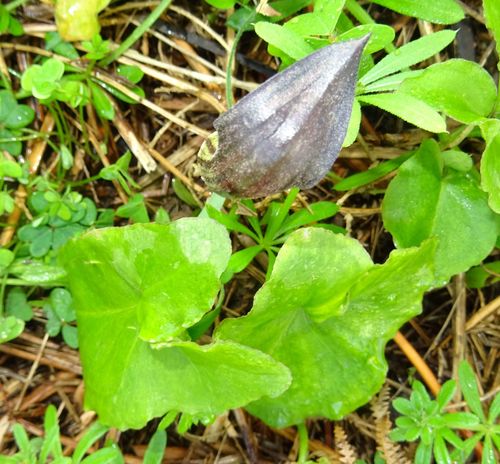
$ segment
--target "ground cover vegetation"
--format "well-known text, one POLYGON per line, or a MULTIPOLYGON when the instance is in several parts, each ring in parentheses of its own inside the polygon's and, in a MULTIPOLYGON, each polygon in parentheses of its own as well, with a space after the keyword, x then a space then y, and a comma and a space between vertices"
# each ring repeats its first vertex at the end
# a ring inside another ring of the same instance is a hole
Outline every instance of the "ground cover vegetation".
POLYGON ((405 463, 498 462, 500 450, 498 353, 500 166, 499 70, 500 4, 496 1, 336 0, 96 2, 73 0, 46 3, 15 0, 0 6, 0 277, 0 409, 0 463, 95 462, 405 463))

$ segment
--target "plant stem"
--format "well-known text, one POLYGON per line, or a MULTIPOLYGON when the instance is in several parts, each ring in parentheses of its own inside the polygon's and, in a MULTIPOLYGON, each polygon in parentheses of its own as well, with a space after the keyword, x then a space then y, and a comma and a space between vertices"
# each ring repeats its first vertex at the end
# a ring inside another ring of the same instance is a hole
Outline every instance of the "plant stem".
POLYGON ((15 0, 5 5, 6 10, 10 12, 23 4, 27 2, 27 0, 15 0))
POLYGON ((109 55, 99 62, 100 66, 105 67, 122 55, 126 51, 146 32, 169 6, 172 0, 162 0, 158 5, 132 33, 112 52, 109 55))
POLYGON ((309 452, 308 441, 308 432, 305 423, 297 424, 297 429, 299 437, 299 452, 297 464, 306 464, 309 452))
POLYGON ((229 109, 234 105, 234 101, 232 93, 232 68, 236 52, 237 46, 248 24, 249 24, 254 20, 257 14, 254 11, 245 21, 242 25, 238 30, 235 36, 228 58, 226 72, 226 99, 227 109, 229 109))

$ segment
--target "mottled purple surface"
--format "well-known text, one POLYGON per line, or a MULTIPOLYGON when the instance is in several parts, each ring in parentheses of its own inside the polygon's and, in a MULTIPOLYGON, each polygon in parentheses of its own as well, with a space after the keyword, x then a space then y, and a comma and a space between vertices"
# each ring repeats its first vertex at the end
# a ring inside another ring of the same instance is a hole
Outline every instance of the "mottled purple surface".
POLYGON ((309 188, 319 182, 330 169, 340 150, 345 136, 350 118, 360 58, 368 37, 362 39, 332 44, 317 51, 269 79, 257 89, 246 96, 214 122, 219 138, 218 148, 211 160, 199 160, 203 178, 211 190, 239 197, 253 198, 267 196, 292 187, 309 188))

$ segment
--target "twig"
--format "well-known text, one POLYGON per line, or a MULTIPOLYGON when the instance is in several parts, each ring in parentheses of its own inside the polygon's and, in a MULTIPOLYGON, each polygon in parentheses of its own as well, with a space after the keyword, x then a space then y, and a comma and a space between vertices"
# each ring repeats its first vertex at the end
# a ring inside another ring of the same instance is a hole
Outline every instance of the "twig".
POLYGON ((398 331, 393 339, 394 341, 399 347, 417 370, 428 387, 434 395, 437 395, 441 388, 440 384, 432 371, 423 359, 402 333, 398 331))
POLYGON ((19 410, 25 395, 30 384, 39 365, 47 342, 49 337, 49 333, 46 333, 39 348, 38 352, 34 361, 31 367, 27 378, 23 386, 23 388, 17 400, 16 404, 14 408, 14 412, 19 410))

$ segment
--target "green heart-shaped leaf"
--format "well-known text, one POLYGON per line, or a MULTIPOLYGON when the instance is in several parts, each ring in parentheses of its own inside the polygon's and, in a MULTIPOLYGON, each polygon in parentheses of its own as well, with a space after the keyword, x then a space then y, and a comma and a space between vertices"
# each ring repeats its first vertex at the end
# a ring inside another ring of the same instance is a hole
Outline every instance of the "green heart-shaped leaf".
POLYGON ((288 367, 292 371, 293 382, 289 389, 277 398, 264 398, 249 405, 248 410, 272 426, 282 427, 303 422, 308 417, 321 416, 336 420, 368 401, 383 383, 387 367, 384 355, 385 344, 403 323, 419 312, 422 293, 430 287, 433 277, 430 267, 433 258, 434 244, 430 241, 421 248, 394 252, 384 265, 374 265, 363 247, 353 239, 317 227, 297 231, 290 235, 278 256, 270 279, 256 295, 253 309, 245 318, 225 320, 216 333, 216 339, 230 339, 265 352, 288 367))
POLYGON ((80 350, 86 388, 85 406, 97 410, 102 422, 120 428, 140 428, 149 420, 173 409, 194 415, 222 413, 226 409, 242 406, 265 395, 274 396, 281 393, 290 383, 289 370, 266 354, 230 341, 201 346, 189 341, 186 330, 195 323, 211 308, 220 286, 220 276, 227 265, 231 252, 229 237, 224 227, 210 219, 186 218, 167 225, 141 224, 126 227, 95 230, 70 241, 60 252, 60 258, 67 271, 77 315, 80 350))
POLYGON ((465 271, 483 260, 495 245, 498 233, 498 218, 489 207, 487 194, 480 189, 477 173, 472 170, 468 172, 458 171, 445 163, 450 160, 442 154, 436 142, 432 140, 426 140, 415 155, 401 165, 398 174, 389 185, 382 206, 383 221, 386 228, 392 234, 397 245, 402 248, 417 246, 430 237, 437 237, 439 241, 436 252, 436 274, 441 284, 446 283, 451 276, 465 271))

